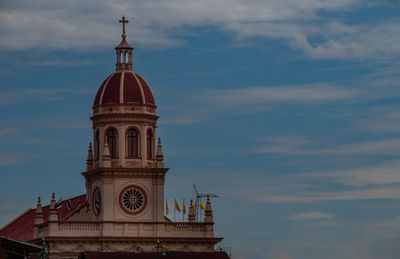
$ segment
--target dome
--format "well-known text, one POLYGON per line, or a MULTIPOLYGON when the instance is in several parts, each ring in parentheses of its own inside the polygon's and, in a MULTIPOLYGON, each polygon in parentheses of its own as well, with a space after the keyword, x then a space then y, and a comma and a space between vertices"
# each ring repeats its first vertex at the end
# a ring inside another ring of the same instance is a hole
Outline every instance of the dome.
POLYGON ((151 106, 156 106, 155 102, 154 97, 150 88, 143 78, 136 73, 132 71, 117 71, 105 79, 98 90, 95 99, 93 106, 107 105, 126 104, 133 104, 151 106))

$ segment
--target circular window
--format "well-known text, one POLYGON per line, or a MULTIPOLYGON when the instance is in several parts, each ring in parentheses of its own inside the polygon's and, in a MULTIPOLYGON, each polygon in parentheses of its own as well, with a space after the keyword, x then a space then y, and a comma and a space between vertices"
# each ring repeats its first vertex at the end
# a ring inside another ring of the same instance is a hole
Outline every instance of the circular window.
POLYGON ((145 192, 144 189, 138 186, 134 185, 131 185, 126 187, 121 191, 120 196, 120 205, 124 211, 130 214, 137 214, 143 211, 147 204, 147 197, 145 192))
POLYGON ((94 191, 93 190, 92 202, 93 210, 96 216, 100 213, 101 205, 101 193, 99 187, 96 187, 94 191))

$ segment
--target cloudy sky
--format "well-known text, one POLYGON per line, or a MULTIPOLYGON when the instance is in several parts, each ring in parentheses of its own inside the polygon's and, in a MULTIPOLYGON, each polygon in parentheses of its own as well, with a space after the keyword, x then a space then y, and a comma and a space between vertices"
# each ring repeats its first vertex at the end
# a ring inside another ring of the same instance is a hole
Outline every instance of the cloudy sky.
POLYGON ((145 78, 155 94, 160 116, 158 134, 162 139, 167 165, 170 169, 166 183, 166 194, 169 199, 192 198, 194 182, 202 192, 217 193, 220 197, 213 200, 217 235, 225 238, 222 245, 226 248, 231 247, 234 258, 270 258, 275 259, 398 258, 400 235, 400 2, 385 0, 195 0, 134 1, 120 0, 55 1, 51 0, 1 0, 0 5, 0 190, 0 226, 5 224, 29 207, 35 207, 38 195, 47 203, 53 190, 59 196, 68 197, 84 193, 84 180, 80 174, 84 169, 88 143, 91 139, 90 116, 94 96, 100 84, 114 69, 114 48, 120 41, 121 28, 117 21, 124 14, 130 21, 127 27, 128 40, 134 47, 134 70, 145 78))

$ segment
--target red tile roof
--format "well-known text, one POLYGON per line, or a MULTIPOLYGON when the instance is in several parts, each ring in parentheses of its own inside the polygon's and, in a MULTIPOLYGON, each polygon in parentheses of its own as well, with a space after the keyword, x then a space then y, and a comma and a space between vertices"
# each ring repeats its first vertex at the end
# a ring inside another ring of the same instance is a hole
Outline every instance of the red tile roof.
POLYGON ((133 47, 127 42, 125 38, 123 38, 119 45, 116 48, 115 46, 116 51, 118 49, 133 49, 133 47))
POLYGON ((112 74, 102 83, 97 92, 93 106, 107 105, 124 104, 134 104, 156 106, 155 102, 154 97, 150 88, 143 78, 136 73, 130 71, 128 72, 116 72, 112 74))
MULTIPOLYGON (((29 241, 33 239, 34 223, 35 209, 28 209, 9 223, 3 227, 0 231, 0 235, 3 236, 23 241, 29 241)), ((71 198, 72 210, 71 215, 77 210, 78 201, 81 200, 81 209, 85 206, 86 199, 86 195, 82 195, 71 198)), ((62 201, 63 205, 61 209, 59 209, 59 216, 63 218, 63 220, 67 218, 70 214, 67 207, 67 200, 62 201)), ((48 205, 43 207, 43 211, 44 221, 46 223, 48 219, 49 212, 50 206, 48 205)))

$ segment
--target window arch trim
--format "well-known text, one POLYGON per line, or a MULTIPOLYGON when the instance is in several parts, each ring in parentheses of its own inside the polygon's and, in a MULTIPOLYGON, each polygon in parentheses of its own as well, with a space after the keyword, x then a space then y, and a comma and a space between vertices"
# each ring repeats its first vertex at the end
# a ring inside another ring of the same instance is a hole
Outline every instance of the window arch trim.
POLYGON ((141 156, 141 146, 140 135, 141 137, 140 131, 137 127, 133 126, 131 126, 127 128, 125 132, 126 142, 126 157, 129 158, 140 158, 141 156), (136 133, 136 146, 137 150, 134 149, 135 145, 135 143, 131 143, 130 135, 131 130, 134 130, 136 133))
POLYGON ((154 133, 152 129, 150 128, 149 127, 146 131, 146 145, 147 155, 146 153, 147 159, 154 159, 154 133))
POLYGON ((100 130, 97 128, 95 131, 95 142, 94 146, 95 156, 95 161, 98 161, 100 157, 100 130))

